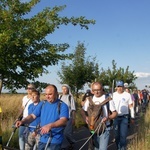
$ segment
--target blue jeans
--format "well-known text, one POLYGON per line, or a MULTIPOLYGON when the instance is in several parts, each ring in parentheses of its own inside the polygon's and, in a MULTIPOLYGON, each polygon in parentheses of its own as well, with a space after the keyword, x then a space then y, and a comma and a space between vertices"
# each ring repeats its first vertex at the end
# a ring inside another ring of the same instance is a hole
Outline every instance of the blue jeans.
POLYGON ((21 150, 25 150, 25 139, 24 132, 26 128, 25 126, 20 126, 19 129, 19 149, 21 150))
POLYGON ((118 117, 114 119, 114 134, 117 147, 117 150, 126 150, 127 140, 126 140, 128 132, 128 117, 130 116, 126 115, 124 116, 118 116, 118 117))
POLYGON ((110 133, 110 129, 106 128, 104 132, 103 133, 99 135, 95 134, 93 137, 94 142, 95 146, 94 150, 107 150, 107 148, 109 140, 110 133))
MULTIPOLYGON (((54 144, 50 143, 47 148, 47 150, 61 150, 61 144, 54 144)), ((44 150, 46 145, 46 143, 39 142, 38 145, 38 150, 44 150)))

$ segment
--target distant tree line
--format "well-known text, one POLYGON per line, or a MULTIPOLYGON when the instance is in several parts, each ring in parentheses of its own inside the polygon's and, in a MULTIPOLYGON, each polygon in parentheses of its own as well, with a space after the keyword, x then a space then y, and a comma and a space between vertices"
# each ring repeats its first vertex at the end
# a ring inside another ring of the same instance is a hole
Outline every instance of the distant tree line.
POLYGON ((100 66, 96 59, 96 57, 86 56, 86 49, 83 43, 78 42, 78 43, 75 49, 74 56, 70 62, 69 64, 64 62, 62 63, 61 67, 61 71, 58 71, 58 75, 60 79, 60 82, 61 84, 66 83, 71 87, 72 91, 76 94, 78 94, 79 90, 83 89, 86 84, 90 86, 91 83, 95 81, 99 81, 103 83, 103 85, 106 85, 112 89, 113 80, 114 81, 121 80, 133 87, 130 88, 135 88, 136 86, 134 83, 134 81, 138 78, 134 75, 134 71, 131 72, 128 65, 126 69, 125 69, 121 67, 117 68, 117 63, 115 63, 115 60, 112 60, 112 68, 108 67, 108 69, 100 68, 100 66))

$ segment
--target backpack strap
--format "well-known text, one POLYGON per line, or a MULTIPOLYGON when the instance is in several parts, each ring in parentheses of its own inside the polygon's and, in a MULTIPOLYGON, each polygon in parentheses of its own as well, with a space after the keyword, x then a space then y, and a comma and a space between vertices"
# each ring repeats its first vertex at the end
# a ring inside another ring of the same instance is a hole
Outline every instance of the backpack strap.
POLYGON ((59 99, 63 98, 62 97, 62 95, 60 95, 59 99))
POLYGON ((60 110, 62 102, 61 100, 60 100, 57 105, 59 106, 57 106, 58 108, 58 112, 60 116, 60 110))
POLYGON ((88 98, 90 105, 95 105, 95 104, 92 99, 93 99, 93 96, 89 96, 88 98))
MULTIPOLYGON (((59 115, 60 113, 60 109, 62 101, 60 100, 57 105, 59 106, 57 106, 58 110, 59 115)), ((48 100, 43 100, 43 103, 41 109, 42 110, 44 106, 47 101, 48 100)), ((37 125, 40 126, 40 123, 37 125)))
POLYGON ((110 97, 108 97, 100 104, 103 105, 110 101, 111 100, 113 99, 110 97))
POLYGON ((70 103, 71 105, 71 96, 70 94, 68 98, 70 103))

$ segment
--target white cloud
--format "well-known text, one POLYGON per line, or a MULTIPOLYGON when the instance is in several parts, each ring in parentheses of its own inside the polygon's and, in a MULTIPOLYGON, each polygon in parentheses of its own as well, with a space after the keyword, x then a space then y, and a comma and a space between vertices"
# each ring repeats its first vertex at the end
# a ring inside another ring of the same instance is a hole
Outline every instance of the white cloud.
POLYGON ((137 73, 133 73, 139 78, 145 78, 150 77, 150 73, 139 72, 135 72, 137 73))

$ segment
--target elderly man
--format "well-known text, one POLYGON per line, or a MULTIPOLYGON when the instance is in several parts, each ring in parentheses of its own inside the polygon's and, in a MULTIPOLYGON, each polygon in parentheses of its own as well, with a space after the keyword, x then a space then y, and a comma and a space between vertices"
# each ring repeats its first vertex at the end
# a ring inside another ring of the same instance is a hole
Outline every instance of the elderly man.
MULTIPOLYGON (((103 118, 101 122, 103 122, 104 123, 106 127, 104 131, 102 133, 98 134, 95 133, 93 137, 94 148, 96 148, 93 150, 107 150, 108 143, 110 134, 110 125, 111 127, 110 121, 116 117, 117 115, 116 109, 112 100, 109 101, 109 102, 102 106, 103 113, 101 114, 100 118, 103 118)), ((105 101, 107 96, 106 95, 103 88, 102 84, 99 82, 94 82, 91 87, 92 89, 92 94, 94 94, 92 98, 93 103, 95 103, 95 105, 101 104, 105 101)), ((87 115, 88 108, 90 104, 90 101, 87 99, 83 105, 82 110, 82 114, 83 118, 88 125, 89 126, 90 124, 89 119, 87 115)), ((91 150, 91 145, 89 145, 89 149, 91 150)))

